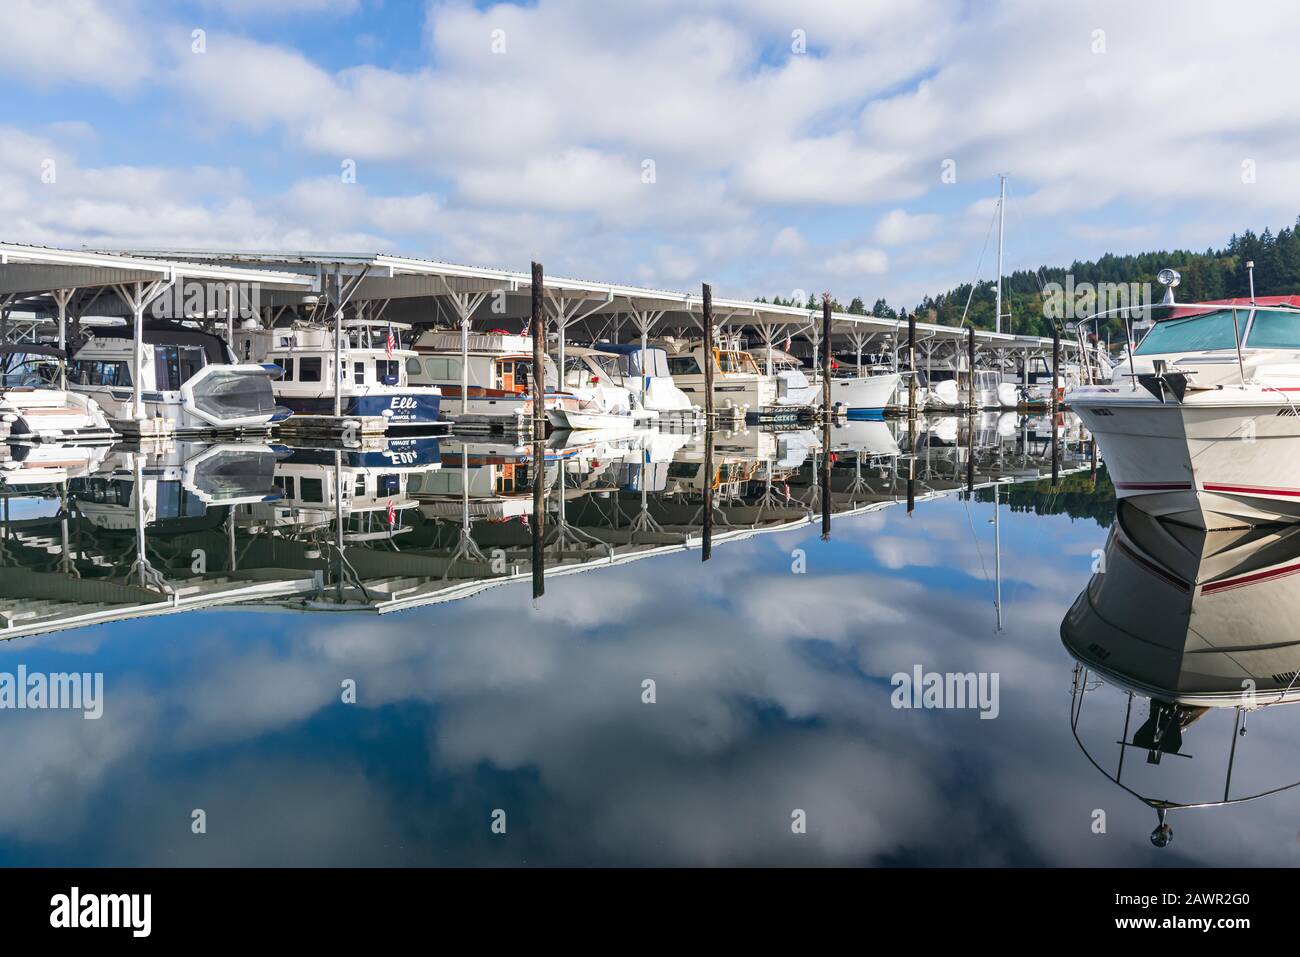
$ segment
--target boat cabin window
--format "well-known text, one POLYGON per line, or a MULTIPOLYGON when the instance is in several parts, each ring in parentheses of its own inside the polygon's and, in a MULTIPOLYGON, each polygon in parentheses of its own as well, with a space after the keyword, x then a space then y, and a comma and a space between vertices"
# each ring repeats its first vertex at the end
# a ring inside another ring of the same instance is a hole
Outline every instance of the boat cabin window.
POLYGON ((354 382, 358 385, 364 384, 365 380, 365 362, 354 362, 354 382))
POLYGON ((322 381, 322 359, 319 357, 302 357, 299 361, 299 373, 298 380, 304 382, 318 382, 322 381))
POLYGON ((508 392, 512 392, 517 388, 521 388, 523 383, 527 383, 526 367, 525 363, 510 359, 497 361, 497 380, 496 387, 508 392))
POLYGON ((131 387, 132 381, 129 364, 124 361, 77 360, 71 363, 69 369, 69 381, 81 385, 124 387, 131 387))
POLYGON ((19 353, 3 356, 3 375, 0 379, 0 385, 7 387, 40 387, 53 381, 57 374, 57 363, 49 358, 19 353))
POLYGON ((1257 310, 1252 321, 1246 345, 1253 348, 1300 349, 1300 313, 1292 311, 1278 310, 1257 310))
POLYGON ((300 478, 300 486, 301 500, 305 502, 316 503, 324 502, 324 495, 323 480, 316 478, 304 478, 300 478))
POLYGON ((282 370, 282 380, 292 380, 294 377, 294 372, 295 360, 291 357, 277 357, 272 362, 282 370))
POLYGON ((408 376, 420 376, 422 369, 421 360, 417 357, 411 357, 406 360, 406 367, 408 376))
POLYGON ((668 366, 669 372, 673 375, 689 375, 700 374, 701 370, 697 361, 693 355, 683 355, 681 356, 672 356, 668 358, 668 366))
POLYGON ((426 373, 429 379, 435 382, 449 382, 458 381, 460 377, 460 360, 443 357, 429 357, 424 360, 426 373))
POLYGON ((726 373, 742 373, 757 374, 759 371, 753 359, 748 353, 728 351, 714 351, 718 358, 720 370, 726 373))
POLYGON ((178 391, 182 384, 194 376, 203 368, 204 362, 203 349, 197 346, 175 346, 155 345, 154 350, 155 388, 164 391, 178 391))
POLYGON ((375 360, 376 380, 384 384, 392 386, 400 384, 400 375, 401 363, 396 360, 375 360))
MULTIPOLYGON (((1199 315, 1157 322, 1135 351, 1139 355, 1150 355, 1235 349, 1236 343, 1232 310, 1220 310, 1199 315)), ((1238 309, 1236 313, 1238 330, 1244 335, 1248 310, 1238 309)))

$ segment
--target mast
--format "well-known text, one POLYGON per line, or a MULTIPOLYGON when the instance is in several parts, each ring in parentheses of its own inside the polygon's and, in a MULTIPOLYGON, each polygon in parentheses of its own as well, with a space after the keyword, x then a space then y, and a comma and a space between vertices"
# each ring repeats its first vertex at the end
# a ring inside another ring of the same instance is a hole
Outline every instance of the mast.
POLYGON ((1006 175, 1000 175, 999 222, 998 250, 997 255, 997 274, 995 299, 995 332, 1001 333, 1002 307, 1002 295, 1001 282, 1003 274, 1003 251, 1005 208, 1005 193, 1006 175))
POLYGON ((993 485, 994 497, 995 572, 995 594, 996 630, 1000 632, 1003 628, 1002 615, 1002 603, 1001 588, 1002 582, 1000 540, 1000 523, 999 484, 993 485))

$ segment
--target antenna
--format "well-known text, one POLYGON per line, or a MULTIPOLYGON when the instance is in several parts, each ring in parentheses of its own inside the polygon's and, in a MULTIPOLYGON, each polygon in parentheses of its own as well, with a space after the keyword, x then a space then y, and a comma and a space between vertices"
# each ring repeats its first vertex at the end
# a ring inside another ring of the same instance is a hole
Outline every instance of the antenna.
POLYGON ((1255 264, 1253 260, 1246 263, 1249 279, 1250 302, 1252 306, 1256 305, 1256 299, 1253 273, 1255 264))

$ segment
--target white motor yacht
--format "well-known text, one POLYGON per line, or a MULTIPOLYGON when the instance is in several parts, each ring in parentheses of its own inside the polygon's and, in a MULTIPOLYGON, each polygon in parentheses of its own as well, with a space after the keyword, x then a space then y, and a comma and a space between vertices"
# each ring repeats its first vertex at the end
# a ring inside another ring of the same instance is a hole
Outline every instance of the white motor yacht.
POLYGON ((60 387, 60 371, 65 360, 65 352, 57 347, 34 344, 0 344, 0 437, 13 442, 74 442, 80 445, 114 440, 117 436, 102 408, 92 397, 60 387))
POLYGON ((1095 438, 1119 498, 1132 501, 1146 511, 1206 529, 1300 520, 1300 480, 1295 469, 1300 441, 1300 309, 1292 298, 1228 301, 1158 307, 1157 321, 1128 360, 1115 367, 1110 383, 1080 386, 1069 391, 1064 399, 1095 438))
MULTIPOLYGON (((618 383, 622 380, 618 356, 594 349, 570 346, 564 353, 562 379, 558 384, 558 393, 574 402, 546 409, 548 420, 554 428, 574 430, 623 428, 630 429, 657 418, 659 413, 639 405, 639 397, 618 383)), ((558 365, 561 360, 553 356, 558 365)))
POLYGON ((131 375, 136 344, 130 326, 101 327, 74 355, 68 367, 67 390, 94 400, 112 420, 163 419, 174 434, 265 429, 271 424, 287 418, 292 410, 276 404, 271 378, 278 372, 254 361, 238 362, 221 338, 175 322, 161 321, 144 325, 140 380, 136 383, 131 375))
MULTIPOLYGON (((749 420, 768 415, 789 413, 777 404, 778 392, 777 378, 763 373, 752 355, 739 349, 715 347, 709 361, 713 362, 713 402, 715 410, 738 410, 749 420)), ((668 368, 676 384, 697 406, 705 407, 705 357, 703 343, 666 338, 660 341, 667 353, 668 368)))

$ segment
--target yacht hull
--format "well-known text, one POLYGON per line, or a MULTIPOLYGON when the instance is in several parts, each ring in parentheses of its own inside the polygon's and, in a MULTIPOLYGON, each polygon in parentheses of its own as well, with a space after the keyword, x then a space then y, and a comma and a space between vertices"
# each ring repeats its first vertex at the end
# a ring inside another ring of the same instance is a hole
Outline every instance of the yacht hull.
POLYGON ((21 388, 0 391, 0 435, 7 432, 9 440, 17 442, 59 442, 74 441, 81 444, 112 441, 117 437, 101 407, 90 397, 58 389, 21 388))
MULTIPOLYGON (((442 395, 406 392, 380 393, 379 394, 343 396, 340 405, 343 415, 362 417, 382 417, 393 427, 416 427, 436 425, 439 421, 442 395)), ((333 396, 305 397, 280 394, 278 399, 296 414, 309 415, 334 415, 333 396)))
POLYGON ((1145 512, 1211 530, 1264 523, 1300 521, 1300 477, 1294 464, 1300 457, 1300 414, 1285 393, 1253 387, 1189 393, 1183 403, 1170 396, 1163 403, 1148 392, 1124 384, 1080 387, 1067 394, 1066 401, 1095 439, 1120 499, 1128 500, 1145 512))
POLYGON ((851 411, 883 410, 889 405, 897 390, 901 377, 893 372, 878 375, 848 378, 830 377, 832 405, 838 404, 851 411))
POLYGON ((557 430, 613 430, 630 431, 642 423, 631 415, 593 412, 583 412, 561 409, 547 409, 548 422, 557 430))

